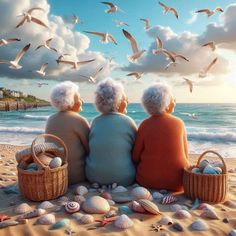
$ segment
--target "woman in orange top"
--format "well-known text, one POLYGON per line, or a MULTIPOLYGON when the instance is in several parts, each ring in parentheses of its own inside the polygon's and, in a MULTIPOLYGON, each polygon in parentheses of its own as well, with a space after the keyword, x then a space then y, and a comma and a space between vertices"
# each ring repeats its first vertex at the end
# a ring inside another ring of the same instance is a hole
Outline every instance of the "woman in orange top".
POLYGON ((174 191, 180 191, 183 189, 182 182, 183 169, 188 165, 188 152, 185 126, 182 120, 170 114, 174 111, 175 101, 172 95, 170 87, 166 84, 159 82, 148 88, 144 92, 142 99, 142 103, 145 109, 150 115, 150 117, 143 121, 140 125, 137 134, 135 144, 133 151, 133 159, 136 164, 137 162, 137 171, 136 180, 141 185, 149 188, 162 189, 166 189, 174 191))

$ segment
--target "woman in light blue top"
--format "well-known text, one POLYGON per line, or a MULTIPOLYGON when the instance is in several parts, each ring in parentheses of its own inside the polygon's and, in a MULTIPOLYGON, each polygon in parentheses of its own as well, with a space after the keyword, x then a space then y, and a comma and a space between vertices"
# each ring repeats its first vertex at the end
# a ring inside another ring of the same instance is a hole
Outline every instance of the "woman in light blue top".
POLYGON ((91 127, 89 138, 89 147, 90 153, 86 160, 86 176, 89 181, 93 183, 97 183, 104 185, 115 183, 126 186, 132 184, 135 178, 136 171, 133 163, 131 154, 135 139, 136 129, 137 129, 134 121, 129 117, 125 115, 127 105, 127 101, 122 84, 111 79, 100 81, 95 92, 95 103, 96 109, 102 113, 93 120, 91 127))

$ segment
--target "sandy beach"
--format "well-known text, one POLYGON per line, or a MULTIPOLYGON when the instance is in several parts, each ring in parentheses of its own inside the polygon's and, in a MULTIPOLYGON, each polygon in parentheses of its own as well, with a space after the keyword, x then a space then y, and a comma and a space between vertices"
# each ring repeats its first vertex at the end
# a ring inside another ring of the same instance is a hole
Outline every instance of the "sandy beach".
MULTIPOLYGON (((152 201, 157 204, 162 215, 156 215, 136 213, 128 215, 132 220, 134 224, 131 228, 123 230, 116 228, 113 222, 103 227, 99 227, 93 230, 87 230, 90 228, 97 225, 99 223, 86 224, 82 224, 71 215, 65 212, 63 208, 60 212, 54 212, 57 221, 61 219, 66 218, 70 220, 69 226, 59 229, 53 231, 49 231, 49 225, 33 225, 38 218, 29 219, 25 224, 0 229, 0 235, 64 235, 69 234, 69 231, 65 231, 68 227, 74 231, 73 235, 128 235, 132 236, 141 235, 178 235, 181 233, 173 229, 172 225, 163 225, 163 229, 159 232, 151 231, 151 225, 156 223, 160 220, 162 216, 171 216, 174 222, 178 222, 182 225, 184 230, 181 234, 183 235, 228 235, 231 230, 236 228, 236 208, 230 207, 222 203, 213 205, 219 219, 208 219, 204 218, 205 222, 209 225, 209 229, 206 231, 194 231, 190 228, 190 224, 195 220, 200 219, 201 210, 189 210, 192 217, 185 219, 177 219, 173 216, 174 214, 170 207, 172 205, 164 205, 160 204, 155 200, 152 201), (228 218, 227 223, 222 222, 224 218, 228 218)), ((0 208, 1 214, 6 214, 10 216, 12 221, 18 217, 14 212, 14 208, 21 203, 26 202, 33 208, 37 208, 40 203, 28 201, 21 196, 20 193, 14 193, 6 194, 4 191, 4 187, 17 183, 17 177, 15 156, 15 152, 24 148, 11 145, 0 145, 0 208)), ((227 158, 226 161, 228 171, 234 173, 229 173, 229 190, 227 199, 236 202, 236 158, 227 158)), ((176 204, 185 205, 191 202, 182 194, 177 194, 178 200, 176 204)), ((75 186, 71 186, 66 194, 71 200, 73 198, 75 186)), ((196 163, 197 159, 197 155, 191 155, 191 163, 196 163)), ((120 205, 128 205, 128 203, 111 206, 111 209, 117 210, 120 205)), ((102 219, 102 215, 95 214, 94 216, 95 220, 102 219)), ((99 193, 94 193, 90 192, 84 196, 99 195, 99 193)), ((59 205, 58 199, 50 201, 55 205, 59 205)), ((129 190, 133 188, 130 186, 129 190)))

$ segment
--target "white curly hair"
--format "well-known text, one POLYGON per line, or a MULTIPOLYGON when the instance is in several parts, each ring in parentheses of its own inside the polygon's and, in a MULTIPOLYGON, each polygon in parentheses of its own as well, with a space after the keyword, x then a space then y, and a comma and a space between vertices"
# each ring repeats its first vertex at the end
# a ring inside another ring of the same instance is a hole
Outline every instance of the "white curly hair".
POLYGON ((54 87, 53 86, 50 97, 51 105, 58 109, 60 111, 64 111, 68 110, 74 106, 75 98, 76 95, 80 96, 79 95, 78 89, 79 91, 79 86, 74 83, 70 81, 66 81, 58 84, 54 87))
POLYGON ((125 96, 124 92, 124 88, 122 84, 119 82, 115 81, 112 79, 108 78, 100 82, 97 86, 95 93, 95 105, 97 110, 104 114, 117 111, 117 109, 122 100, 123 96, 125 96))
POLYGON ((166 83, 162 82, 158 82, 149 87, 145 90, 144 91, 142 98, 142 104, 145 110, 151 115, 155 115, 164 113, 168 107, 170 103, 173 96, 172 94, 171 87, 166 83))

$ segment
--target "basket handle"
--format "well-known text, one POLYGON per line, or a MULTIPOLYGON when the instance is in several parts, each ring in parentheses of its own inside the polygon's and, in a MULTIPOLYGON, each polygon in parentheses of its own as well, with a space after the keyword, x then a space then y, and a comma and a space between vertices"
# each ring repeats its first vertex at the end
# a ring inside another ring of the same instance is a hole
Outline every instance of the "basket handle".
POLYGON ((212 153, 218 156, 221 160, 223 164, 224 168, 223 172, 224 171, 225 174, 227 172, 227 168, 224 160, 222 156, 218 153, 212 150, 208 150, 204 152, 203 152, 198 159, 197 164, 198 167, 200 163, 200 162, 204 156, 208 153, 212 153))
POLYGON ((60 142, 64 149, 64 154, 65 154, 63 158, 66 164, 68 157, 68 150, 63 140, 62 140, 58 137, 54 135, 50 134, 42 134, 38 136, 33 140, 31 147, 31 150, 34 162, 40 165, 40 167, 44 168, 47 171, 51 170, 50 169, 49 167, 43 164, 40 160, 40 158, 38 158, 35 152, 35 148, 34 147, 36 142, 38 138, 43 137, 50 137, 58 141, 59 142, 60 142))

